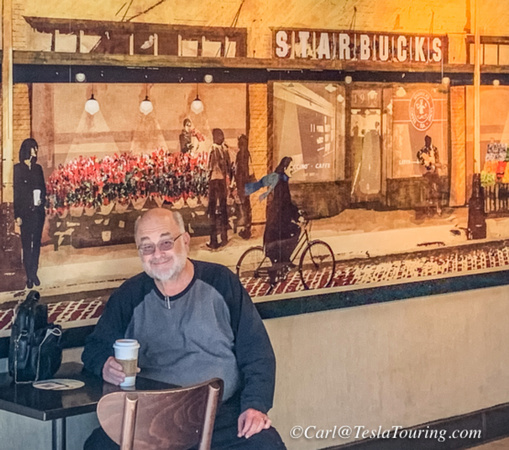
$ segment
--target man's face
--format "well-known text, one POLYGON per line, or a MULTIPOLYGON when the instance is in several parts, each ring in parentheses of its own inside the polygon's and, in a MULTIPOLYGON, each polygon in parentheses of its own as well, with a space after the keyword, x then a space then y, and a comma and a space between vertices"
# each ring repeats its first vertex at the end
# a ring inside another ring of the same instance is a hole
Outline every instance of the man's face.
POLYGON ((139 253, 144 271, 155 280, 164 281, 176 280, 184 268, 186 264, 188 252, 189 236, 187 233, 182 233, 177 224, 170 215, 167 217, 153 217, 149 219, 142 219, 138 226, 136 238, 137 248, 155 246, 154 254, 146 255, 139 249, 139 253), (159 248, 161 244, 173 240, 174 244, 171 250, 162 250, 159 248))
POLYGON ((213 140, 215 144, 220 145, 224 142, 224 134, 221 132, 216 132, 213 136, 213 140))

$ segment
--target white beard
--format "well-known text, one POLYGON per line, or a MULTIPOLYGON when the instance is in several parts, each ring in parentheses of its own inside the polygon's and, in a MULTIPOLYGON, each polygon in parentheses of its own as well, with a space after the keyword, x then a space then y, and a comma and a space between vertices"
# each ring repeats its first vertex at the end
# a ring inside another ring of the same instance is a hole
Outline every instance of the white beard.
POLYGON ((176 280, 184 269, 187 261, 187 256, 179 253, 173 255, 172 259, 173 259, 171 267, 167 268, 154 268, 150 266, 150 261, 142 261, 142 265, 145 272, 152 278, 162 282, 176 280))

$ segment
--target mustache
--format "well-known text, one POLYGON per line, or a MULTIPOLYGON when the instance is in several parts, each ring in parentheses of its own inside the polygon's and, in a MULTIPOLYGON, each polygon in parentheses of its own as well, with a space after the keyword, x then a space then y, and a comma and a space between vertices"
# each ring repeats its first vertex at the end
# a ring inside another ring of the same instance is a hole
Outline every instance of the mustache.
POLYGON ((165 263, 171 261, 172 258, 169 256, 163 256, 159 257, 154 257, 150 258, 149 262, 152 264, 153 263, 157 264, 160 263, 165 263))

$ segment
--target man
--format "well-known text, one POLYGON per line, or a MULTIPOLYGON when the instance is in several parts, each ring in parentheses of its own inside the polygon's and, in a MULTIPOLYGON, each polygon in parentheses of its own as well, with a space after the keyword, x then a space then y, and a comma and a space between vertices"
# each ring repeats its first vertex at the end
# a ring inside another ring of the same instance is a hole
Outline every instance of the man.
POLYGON ((237 189, 237 194, 239 198, 243 229, 237 234, 244 239, 248 239, 251 237, 252 215, 251 205, 249 195, 246 194, 245 187, 246 183, 253 181, 250 176, 250 163, 251 157, 248 148, 248 140, 246 135, 242 134, 238 139, 238 151, 236 157, 234 177, 237 189))
POLYGON ((417 158, 420 164, 424 167, 425 171, 422 176, 426 181, 426 189, 427 191, 424 196, 430 208, 436 210, 437 215, 441 215, 440 194, 439 185, 440 181, 438 169, 442 167, 439 160, 439 155, 437 147, 432 144, 432 139, 429 135, 425 135, 425 146, 417 152, 417 158))
MULTIPOLYGON (((284 445, 266 413, 272 406, 275 375, 275 359, 267 333, 253 303, 235 275, 223 266, 188 259, 190 237, 185 228, 180 214, 163 209, 151 209, 136 222, 135 237, 144 272, 128 280, 111 296, 94 331, 87 340, 82 358, 86 369, 102 377, 106 381, 118 386, 126 377, 113 355, 113 343, 120 338, 136 338, 140 344, 138 363, 142 376, 184 386, 218 377, 224 380, 223 402, 218 411, 213 436, 212 449, 285 449, 284 445)), ((85 450, 118 448, 101 429, 96 429, 85 444, 85 450)))
POLYGON ((192 123, 190 119, 186 118, 183 123, 183 127, 182 131, 179 136, 180 150, 183 153, 189 153, 193 151, 194 146, 192 142, 192 123))
POLYGON ((208 164, 209 174, 209 197, 208 212, 210 220, 210 241, 206 244, 212 250, 216 249, 227 244, 228 241, 227 236, 228 220, 227 209, 227 188, 231 175, 231 164, 227 145, 224 142, 224 135, 221 129, 216 128, 212 130, 213 138, 213 143, 210 151, 208 164), (218 221, 219 223, 219 231, 221 238, 220 244, 217 239, 218 229, 218 221))

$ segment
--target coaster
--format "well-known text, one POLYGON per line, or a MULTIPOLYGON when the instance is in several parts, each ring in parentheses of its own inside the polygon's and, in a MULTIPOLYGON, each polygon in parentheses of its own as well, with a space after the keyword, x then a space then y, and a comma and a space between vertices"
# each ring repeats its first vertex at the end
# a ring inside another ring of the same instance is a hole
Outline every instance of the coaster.
POLYGON ((78 380, 70 379, 50 379, 48 380, 38 381, 33 383, 33 387, 44 390, 71 390, 80 388, 84 386, 84 382, 78 380))

